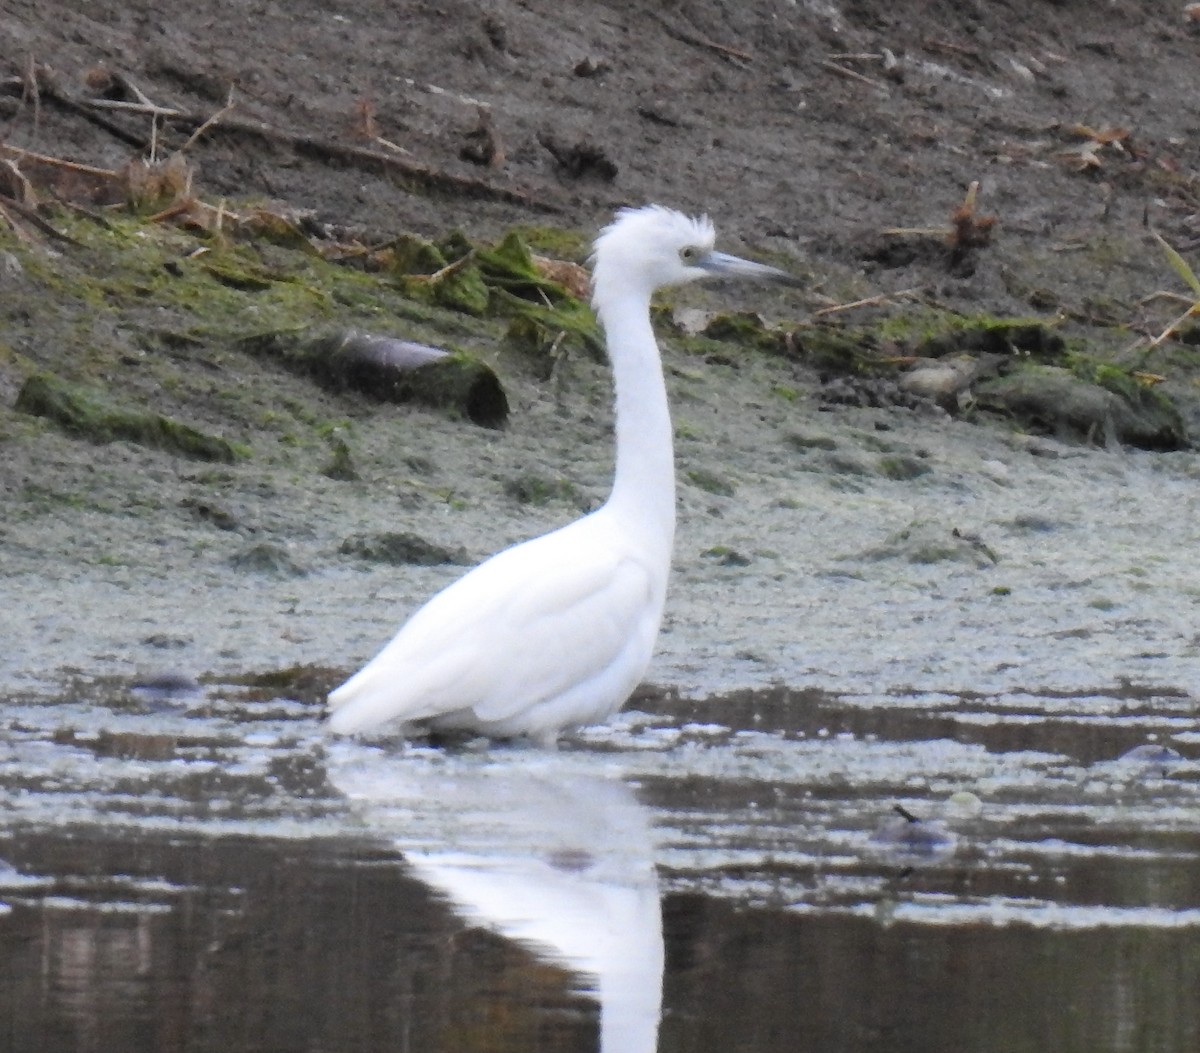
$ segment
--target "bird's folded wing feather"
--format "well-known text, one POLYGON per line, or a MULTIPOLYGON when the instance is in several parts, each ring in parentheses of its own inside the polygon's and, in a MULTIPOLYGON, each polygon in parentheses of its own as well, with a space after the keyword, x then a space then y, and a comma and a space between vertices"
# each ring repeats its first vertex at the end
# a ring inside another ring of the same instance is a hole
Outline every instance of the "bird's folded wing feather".
POLYGON ((634 637, 656 633, 658 621, 650 575, 643 564, 626 556, 603 567, 577 568, 556 578, 553 603, 539 603, 535 589, 513 599, 523 610, 508 622, 507 640, 501 643, 484 694, 474 706, 477 716, 488 721, 507 718, 523 708, 553 697, 603 673, 626 652, 634 637), (506 661, 505 654, 520 660, 506 661))
POLYGON ((633 635, 646 632, 647 611, 654 609, 652 575, 643 561, 588 534, 583 522, 500 553, 430 600, 367 667, 330 697, 335 706, 366 706, 375 720, 419 721, 463 709, 472 709, 481 720, 501 720, 600 673, 623 652, 633 635))

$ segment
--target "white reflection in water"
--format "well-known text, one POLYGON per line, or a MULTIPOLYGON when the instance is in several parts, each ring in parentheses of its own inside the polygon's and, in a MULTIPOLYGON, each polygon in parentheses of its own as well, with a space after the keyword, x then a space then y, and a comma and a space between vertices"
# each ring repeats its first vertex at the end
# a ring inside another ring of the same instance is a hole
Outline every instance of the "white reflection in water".
POLYGON ((354 802, 365 822, 400 848, 416 876, 445 896, 464 920, 487 928, 587 977, 583 991, 600 1001, 601 1053, 652 1053, 657 1048, 664 960, 661 907, 648 814, 617 774, 602 775, 582 768, 567 755, 525 751, 466 756, 418 751, 399 755, 349 742, 330 746, 326 765, 331 783, 354 802))

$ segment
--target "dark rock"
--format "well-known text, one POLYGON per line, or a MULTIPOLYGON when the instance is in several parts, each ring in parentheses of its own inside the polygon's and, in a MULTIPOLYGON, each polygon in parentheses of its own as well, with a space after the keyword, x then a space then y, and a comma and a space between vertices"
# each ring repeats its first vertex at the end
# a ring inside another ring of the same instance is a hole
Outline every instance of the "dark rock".
POLYGON ((950 413, 957 413, 963 405, 969 404, 971 386, 982 378, 995 374, 1004 357, 1000 354, 982 353, 977 356, 964 354, 946 359, 924 359, 897 380, 901 390, 931 401, 950 413))
POLYGON ((307 574, 306 569, 299 565, 285 547, 271 542, 258 542, 247 547, 231 557, 230 564, 236 569, 244 572, 279 578, 301 577, 307 574))
POLYGON ((822 435, 804 435, 795 432, 786 437, 788 444, 804 453, 815 449, 829 451, 837 448, 837 441, 830 436, 822 435))
POLYGON ((1007 415, 1033 430, 1065 439, 1101 445, 1118 442, 1146 449, 1162 451, 1184 449, 1188 443, 1183 421, 1177 408, 1166 397, 1131 378, 1118 392, 1083 379, 1060 367, 1033 366, 981 382, 975 390, 978 408, 1007 415))
POLYGON ((539 142, 552 155, 561 171, 570 178, 575 179, 593 177, 605 182, 612 182, 618 174, 618 166, 601 147, 584 139, 569 145, 548 134, 539 135, 539 142))
POLYGON ((886 377, 864 377, 843 376, 833 378, 823 385, 818 394, 822 406, 841 405, 876 408, 894 407, 921 410, 944 418, 944 411, 932 401, 917 394, 903 390, 895 379, 886 377))
POLYGON ((196 519, 210 524, 223 531, 233 531, 238 529, 241 525, 235 515, 223 506, 204 500, 192 497, 187 497, 180 502, 180 506, 189 510, 196 519))
POLYGON ((130 684, 130 691, 134 694, 152 701, 165 701, 194 698, 202 693, 202 686, 194 677, 186 673, 174 671, 167 671, 139 679, 130 684))
POLYGON ((749 566, 752 561, 751 557, 747 556, 735 549, 721 544, 708 549, 701 553, 703 557, 712 560, 721 566, 742 567, 749 566))

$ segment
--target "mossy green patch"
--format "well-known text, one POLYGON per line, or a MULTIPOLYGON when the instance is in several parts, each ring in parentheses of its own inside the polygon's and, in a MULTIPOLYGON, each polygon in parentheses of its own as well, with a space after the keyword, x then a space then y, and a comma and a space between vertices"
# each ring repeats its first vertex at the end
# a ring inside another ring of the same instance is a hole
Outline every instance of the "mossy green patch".
POLYGON ((209 461, 233 462, 240 452, 234 445, 223 439, 205 434, 190 426, 158 413, 118 405, 102 392, 88 387, 68 384, 49 373, 38 373, 27 379, 18 396, 15 409, 49 419, 70 433, 97 443, 123 440, 186 457, 209 461))
POLYGON ((704 469, 693 469, 686 472, 686 477, 691 484, 704 491, 718 496, 731 497, 736 494, 736 487, 734 483, 723 477, 704 469))
POLYGON ((1008 414, 1026 427, 1070 439, 1102 445, 1114 441, 1152 450, 1177 450, 1187 445, 1186 429, 1176 405, 1155 390, 1109 365, 1086 376, 1079 375, 1080 363, 1076 362, 1074 372, 1060 367, 1033 365, 981 383, 977 388, 977 405, 982 409, 1008 414))
POLYGON ((880 474, 889 479, 897 481, 908 481, 930 473, 931 469, 928 463, 917 457, 899 454, 880 456, 877 466, 880 474))
POLYGON ((460 546, 448 547, 431 542, 411 532, 383 532, 381 533, 355 535, 344 540, 338 549, 341 554, 355 556, 366 561, 396 565, 432 566, 446 564, 464 565, 470 562, 467 552, 460 546))
POLYGON ((432 274, 409 276, 401 278, 401 288, 409 295, 419 300, 477 317, 487 314, 490 302, 489 290, 478 267, 467 256, 463 259, 432 274))
POLYGON ((743 347, 772 351, 777 350, 783 341, 783 336, 779 331, 769 328, 762 317, 755 312, 743 311, 717 313, 705 326, 702 335, 714 340, 734 343, 743 347))
POLYGON ((511 229, 530 249, 546 256, 563 260, 573 260, 582 258, 589 250, 589 238, 582 231, 530 225, 518 225, 511 229))
POLYGON ((548 479, 528 474, 506 481, 504 491, 508 496, 525 505, 543 506, 556 502, 565 502, 577 507, 581 506, 583 502, 578 488, 568 480, 560 478, 548 479))
POLYGON ((874 350, 876 345, 874 337, 865 329, 851 330, 821 325, 798 328, 790 334, 789 343, 794 353, 819 373, 825 375, 856 375, 877 373, 883 368, 874 350))
POLYGON ((387 268, 397 274, 404 275, 426 275, 435 273, 447 265, 447 260, 443 252, 429 240, 413 234, 402 234, 395 239, 380 253, 387 268))
POLYGON ((227 254, 201 260, 200 266, 219 282, 239 291, 257 292, 269 289, 280 279, 268 273, 261 267, 227 254))
POLYGON ((575 298, 561 285, 543 276, 537 268, 527 245, 517 233, 511 232, 494 248, 481 248, 477 250, 477 257, 481 271, 490 287, 503 289, 517 297, 535 302, 558 303, 575 298))
POLYGON ((967 318, 948 316, 942 332, 934 334, 913 344, 913 353, 921 357, 940 358, 955 354, 1022 356, 1030 357, 1042 362, 1056 362, 1062 359, 1066 351, 1066 341, 1051 325, 1036 319, 967 318))
POLYGON ((562 285, 541 274, 524 239, 514 230, 495 246, 476 246, 460 232, 452 232, 438 246, 415 238, 399 239, 390 250, 389 268, 403 272, 399 282, 405 293, 415 299, 477 317, 492 316, 514 319, 507 338, 507 345, 539 358, 564 338, 574 340, 598 357, 603 355, 603 345, 592 311, 562 285))
POLYGON ((1054 363, 1065 358, 1069 344, 1054 325, 1038 318, 1002 318, 966 315, 926 308, 884 318, 872 324, 852 325, 825 323, 796 327, 780 341, 784 352, 797 356, 824 375, 878 376, 895 374, 915 357, 940 358, 952 355, 995 355, 1054 363))
POLYGON ((337 481, 356 481, 360 479, 360 475, 355 466, 350 449, 345 440, 340 437, 334 437, 331 444, 332 449, 330 461, 321 470, 322 474, 337 481))
POLYGON ((579 343, 597 358, 603 357, 604 347, 595 318, 588 305, 574 296, 562 285, 542 275, 536 266, 528 247, 519 235, 514 232, 508 235, 495 247, 477 249, 476 256, 481 274, 491 293, 491 310, 493 314, 522 321, 522 325, 510 330, 509 343, 526 351, 542 352, 556 343, 560 334, 579 343))
POLYGON ((607 352, 594 316, 590 310, 579 301, 565 301, 557 307, 541 306, 522 299, 501 288, 492 291, 493 312, 512 317, 505 339, 506 345, 534 359, 542 358, 566 339, 581 345, 595 360, 602 360, 607 352))

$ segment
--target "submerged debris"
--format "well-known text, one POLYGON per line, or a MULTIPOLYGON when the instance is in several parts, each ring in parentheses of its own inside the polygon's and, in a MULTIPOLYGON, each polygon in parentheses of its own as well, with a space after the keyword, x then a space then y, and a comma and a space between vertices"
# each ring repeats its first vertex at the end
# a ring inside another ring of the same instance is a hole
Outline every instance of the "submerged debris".
POLYGON ((1138 779, 1165 779, 1184 763, 1183 755, 1174 748, 1153 742, 1146 742, 1133 747, 1114 760, 1097 762, 1095 768, 1109 772, 1114 778, 1123 781, 1138 779))
POLYGON ((921 819, 899 804, 893 806, 894 815, 884 820, 871 836, 871 847, 874 852, 892 861, 910 865, 941 860, 953 856, 957 848, 958 838, 943 820, 937 819, 921 819))

